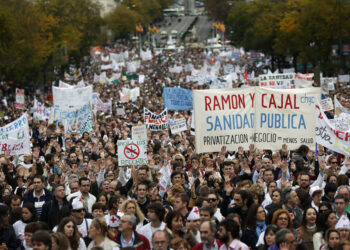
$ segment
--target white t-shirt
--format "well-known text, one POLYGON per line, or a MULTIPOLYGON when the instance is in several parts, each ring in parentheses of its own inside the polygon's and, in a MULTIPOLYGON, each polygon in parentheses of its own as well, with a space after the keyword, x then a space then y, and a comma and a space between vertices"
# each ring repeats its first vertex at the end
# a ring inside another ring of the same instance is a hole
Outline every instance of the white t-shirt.
POLYGON ((90 219, 88 219, 84 218, 82 223, 79 225, 77 225, 78 230, 82 236, 81 237, 83 238, 87 236, 88 236, 88 231, 91 225, 92 220, 90 219))
POLYGON ((23 244, 25 240, 24 235, 25 225, 26 227, 27 223, 25 223, 21 220, 17 220, 19 221, 16 221, 13 225, 14 230, 16 235, 16 237, 20 239, 23 246, 23 244))
POLYGON ((160 227, 156 228, 152 227, 150 222, 142 227, 137 231, 138 233, 144 236, 149 240, 150 246, 152 249, 152 237, 153 233, 157 231, 158 230, 164 230, 166 225, 164 222, 161 222, 161 223, 160 227))

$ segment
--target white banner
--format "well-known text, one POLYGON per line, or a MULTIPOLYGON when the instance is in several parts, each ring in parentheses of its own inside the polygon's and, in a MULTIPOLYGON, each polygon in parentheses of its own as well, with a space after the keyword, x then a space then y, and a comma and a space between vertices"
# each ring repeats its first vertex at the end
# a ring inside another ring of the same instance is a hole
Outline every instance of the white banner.
POLYGON ((10 123, 5 126, 0 128, 0 141, 1 155, 8 151, 12 155, 16 155, 23 154, 31 152, 30 143, 29 129, 27 115, 25 112, 20 118, 10 123))
POLYGON ((146 125, 142 125, 140 126, 133 126, 132 129, 132 140, 147 140, 147 130, 146 125))
POLYGON ((269 74, 259 75, 259 86, 263 87, 267 87, 277 89, 288 89, 293 88, 294 84, 294 73, 285 73, 283 74, 269 74))
POLYGON ((345 107, 343 107, 336 97, 336 95, 334 95, 334 100, 335 112, 335 116, 337 116, 341 114, 341 113, 345 113, 350 114, 350 110, 349 112, 345 107))
POLYGON ((88 85, 90 86, 79 88, 73 88, 75 89, 67 88, 63 88, 53 87, 53 92, 54 106, 64 108, 76 108, 84 106, 86 104, 90 104, 92 99, 92 85, 88 85))
POLYGON ((44 120, 49 119, 51 108, 47 108, 41 103, 35 99, 34 100, 34 109, 33 118, 39 120, 44 120))
POLYGON ((18 109, 24 109, 25 107, 25 102, 24 89, 20 89, 16 88, 16 100, 15 107, 18 109))
POLYGON ((185 131, 187 130, 187 126, 185 118, 181 118, 179 119, 173 120, 173 124, 171 124, 170 129, 171 129, 171 133, 174 134, 181 133, 179 132, 185 131))
POLYGON ((296 88, 311 88, 313 83, 314 83, 313 76, 314 78, 314 73, 310 73, 306 74, 297 73, 296 75, 295 73, 294 83, 296 88))
POLYGON ((140 165, 144 165, 148 164, 147 153, 147 141, 145 140, 118 140, 117 147, 118 145, 118 160, 119 166, 140 165))
POLYGON ((197 90, 193 91, 196 137, 196 147, 197 153, 210 152, 219 152, 222 146, 226 146, 228 150, 237 150, 240 145, 246 148, 251 144, 255 144, 259 148, 268 148, 274 150, 280 149, 284 143, 292 150, 296 149, 303 144, 308 146, 313 149, 315 145, 315 120, 310 118, 315 114, 315 99, 320 96, 320 89, 316 88, 304 89, 276 90, 268 88, 251 87, 251 88, 223 90, 197 90))
POLYGON ((326 116, 318 103, 316 106, 316 141, 317 143, 334 151, 342 154, 346 156, 350 156, 350 145, 349 141, 350 137, 350 132, 345 132, 337 129, 331 124, 326 116))
POLYGON ((64 108, 57 107, 53 107, 51 112, 50 115, 49 123, 57 123, 61 122, 64 126, 65 127, 65 131, 72 131, 72 125, 74 124, 78 127, 78 131, 77 132, 81 134, 84 132, 88 132, 92 130, 93 128, 93 113, 90 104, 86 104, 80 108, 75 109, 73 108, 69 109, 69 108, 64 109, 64 108))

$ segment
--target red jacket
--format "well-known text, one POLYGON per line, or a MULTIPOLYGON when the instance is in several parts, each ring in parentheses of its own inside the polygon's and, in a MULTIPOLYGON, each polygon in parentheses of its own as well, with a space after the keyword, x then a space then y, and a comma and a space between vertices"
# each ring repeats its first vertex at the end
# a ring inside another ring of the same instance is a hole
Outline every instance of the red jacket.
MULTIPOLYGON (((198 244, 193 247, 192 246, 192 250, 202 250, 203 248, 203 243, 200 243, 198 244)), ((217 239, 216 238, 217 245, 218 243, 218 248, 220 248, 220 246, 224 243, 222 243, 217 239)))
MULTIPOLYGON (((139 234, 135 231, 134 230, 135 238, 133 247, 137 250, 151 250, 151 248, 148 239, 144 236, 140 234, 139 234)), ((120 249, 121 247, 121 233, 118 233, 114 239, 114 240, 117 244, 120 249)))

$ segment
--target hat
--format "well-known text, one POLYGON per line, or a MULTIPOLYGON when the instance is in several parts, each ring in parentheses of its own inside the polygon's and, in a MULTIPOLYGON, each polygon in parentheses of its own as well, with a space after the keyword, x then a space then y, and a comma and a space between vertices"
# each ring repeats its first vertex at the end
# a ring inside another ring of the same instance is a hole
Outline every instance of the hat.
POLYGON ((313 186, 315 187, 311 187, 309 193, 312 198, 315 193, 316 192, 321 191, 322 194, 322 189, 318 186, 313 186))
POLYGON ((197 220, 200 219, 199 211, 198 207, 194 206, 196 207, 193 207, 191 211, 187 217, 187 221, 197 220))
POLYGON ((74 210, 78 210, 84 208, 83 199, 81 197, 77 197, 73 199, 72 205, 72 209, 74 210))
POLYGON ((335 227, 335 229, 338 229, 345 228, 350 230, 350 221, 347 217, 347 215, 345 215, 341 216, 341 217, 337 223, 335 227))
POLYGON ((115 228, 119 227, 119 217, 118 217, 114 215, 110 215, 108 218, 107 222, 109 227, 115 228))

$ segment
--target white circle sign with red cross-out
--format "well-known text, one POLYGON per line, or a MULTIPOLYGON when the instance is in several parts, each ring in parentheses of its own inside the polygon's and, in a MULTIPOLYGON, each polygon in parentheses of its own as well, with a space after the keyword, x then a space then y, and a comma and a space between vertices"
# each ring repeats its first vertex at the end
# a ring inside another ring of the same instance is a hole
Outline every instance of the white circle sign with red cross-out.
POLYGON ((131 159, 132 160, 137 158, 138 156, 139 158, 140 153, 140 149, 138 145, 132 143, 127 145, 124 148, 124 154, 127 159, 131 159))

